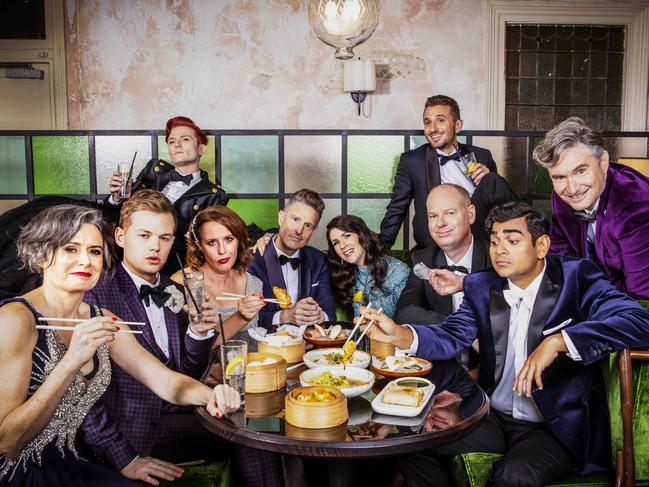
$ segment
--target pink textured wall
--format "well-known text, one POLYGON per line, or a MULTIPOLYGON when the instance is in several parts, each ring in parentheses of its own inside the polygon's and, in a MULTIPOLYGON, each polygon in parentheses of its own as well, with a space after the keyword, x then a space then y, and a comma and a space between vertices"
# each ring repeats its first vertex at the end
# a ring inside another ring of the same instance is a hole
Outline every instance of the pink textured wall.
POLYGON ((460 103, 466 128, 484 128, 485 55, 483 45, 486 5, 484 0, 383 0, 380 25, 370 39, 354 50, 356 54, 373 60, 380 65, 377 90, 366 103, 369 117, 359 117, 349 95, 342 92, 342 63, 334 58, 334 50, 316 39, 307 20, 306 0, 66 0, 66 38, 70 129, 125 129, 158 128, 171 116, 185 113, 206 128, 237 129, 323 129, 328 128, 405 129, 420 128, 424 98, 440 92, 455 97, 460 103))

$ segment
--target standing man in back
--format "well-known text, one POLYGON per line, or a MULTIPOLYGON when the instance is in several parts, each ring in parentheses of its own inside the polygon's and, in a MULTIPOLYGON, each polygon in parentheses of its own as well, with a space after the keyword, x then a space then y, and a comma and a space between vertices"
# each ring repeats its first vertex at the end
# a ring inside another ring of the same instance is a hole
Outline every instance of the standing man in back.
POLYGON ((428 233, 426 203, 426 199, 431 190, 440 184, 447 183, 457 184, 468 191, 477 216, 471 230, 475 236, 487 240, 484 230, 484 222, 489 211, 495 206, 504 202, 517 200, 515 195, 505 180, 497 174, 496 165, 489 150, 478 147, 458 143, 457 136, 463 125, 458 104, 454 99, 443 95, 436 95, 427 99, 423 115, 424 133, 428 143, 416 149, 405 152, 401 155, 390 200, 380 228, 381 238, 386 248, 391 248, 404 221, 410 203, 414 198, 415 210, 413 225, 417 250, 435 243, 428 233), (465 166, 462 159, 466 154, 473 152, 477 163, 473 168, 465 166))

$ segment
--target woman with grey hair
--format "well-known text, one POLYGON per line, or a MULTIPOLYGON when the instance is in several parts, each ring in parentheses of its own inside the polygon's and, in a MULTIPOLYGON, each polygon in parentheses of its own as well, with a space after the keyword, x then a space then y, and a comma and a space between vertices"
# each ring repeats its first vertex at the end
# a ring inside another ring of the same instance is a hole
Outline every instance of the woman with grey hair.
POLYGON ((17 243, 20 259, 28 269, 42 273, 42 285, 22 296, 0 301, 0 326, 3 336, 0 346, 0 446, 0 486, 69 486, 74 484, 89 486, 133 486, 137 484, 113 472, 78 458, 74 442, 76 433, 87 412, 106 390, 111 378, 110 359, 165 400, 178 405, 204 405, 212 415, 223 414, 239 406, 239 394, 231 387, 220 385, 213 390, 195 380, 170 370, 138 344, 130 330, 108 311, 83 303, 84 292, 91 290, 110 263, 106 226, 99 211, 75 205, 61 205, 44 210, 22 229, 17 243), (65 319, 55 321, 47 318, 65 319))

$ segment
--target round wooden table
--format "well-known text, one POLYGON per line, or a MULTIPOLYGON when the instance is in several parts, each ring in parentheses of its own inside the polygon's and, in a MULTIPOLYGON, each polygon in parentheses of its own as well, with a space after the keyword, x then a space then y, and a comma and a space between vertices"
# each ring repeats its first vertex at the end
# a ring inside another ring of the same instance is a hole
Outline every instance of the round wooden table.
MULTIPOLYGON (((339 427, 318 430, 297 428, 284 422, 283 415, 285 390, 262 394, 247 394, 245 410, 232 413, 219 420, 209 414, 204 407, 197 407, 195 411, 202 425, 218 436, 235 443, 258 449, 279 453, 311 457, 334 458, 372 458, 397 455, 426 449, 450 443, 468 434, 488 412, 489 404, 487 396, 460 365, 454 360, 434 362, 431 373, 426 376, 436 387, 433 398, 417 419, 380 415, 373 412, 370 405, 372 393, 356 398, 348 399, 349 421, 339 427)), ((289 390, 299 384, 294 378, 288 382, 289 390)), ((374 392, 388 381, 382 380, 375 384, 374 392)))

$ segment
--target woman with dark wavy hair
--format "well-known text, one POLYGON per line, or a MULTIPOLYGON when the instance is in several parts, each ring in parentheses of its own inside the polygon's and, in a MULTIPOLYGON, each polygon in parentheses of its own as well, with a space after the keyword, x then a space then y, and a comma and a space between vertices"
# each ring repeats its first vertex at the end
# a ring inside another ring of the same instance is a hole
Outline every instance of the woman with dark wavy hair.
POLYGON ((387 316, 393 316, 397 301, 406 283, 410 270, 406 264, 387 254, 377 234, 370 230, 362 219, 353 215, 340 215, 331 220, 327 226, 328 256, 331 268, 332 284, 338 302, 344 306, 353 306, 356 316, 361 303, 372 302, 374 309, 381 307, 387 316), (354 296, 362 296, 361 299, 354 300, 354 296), (362 294, 358 295, 359 290, 362 294))

